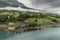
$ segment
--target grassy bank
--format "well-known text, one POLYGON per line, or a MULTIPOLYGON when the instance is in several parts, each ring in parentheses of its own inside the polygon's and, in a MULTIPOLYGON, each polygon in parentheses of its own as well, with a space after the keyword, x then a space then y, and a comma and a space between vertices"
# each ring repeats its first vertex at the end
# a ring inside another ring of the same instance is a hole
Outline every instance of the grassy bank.
MULTIPOLYGON (((48 24, 52 22, 51 20, 44 18, 38 18, 37 17, 37 22, 35 23, 40 24, 48 24)), ((24 21, 27 21, 34 22, 36 19, 36 18, 29 18, 24 21)))

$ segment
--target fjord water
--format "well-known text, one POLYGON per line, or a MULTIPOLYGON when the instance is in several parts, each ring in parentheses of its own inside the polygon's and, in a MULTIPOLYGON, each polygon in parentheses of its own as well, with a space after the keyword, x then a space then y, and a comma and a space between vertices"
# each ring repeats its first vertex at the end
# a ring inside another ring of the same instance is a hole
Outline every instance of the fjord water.
POLYGON ((40 30, 27 32, 19 33, 10 32, 6 32, 0 31, 0 40, 60 40, 60 27, 56 28, 49 28, 40 30))

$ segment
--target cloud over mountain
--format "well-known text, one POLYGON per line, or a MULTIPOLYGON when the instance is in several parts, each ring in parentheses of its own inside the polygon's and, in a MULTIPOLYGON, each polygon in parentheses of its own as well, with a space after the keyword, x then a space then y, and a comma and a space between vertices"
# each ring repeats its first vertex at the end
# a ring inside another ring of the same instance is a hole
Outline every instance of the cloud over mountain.
POLYGON ((31 0, 31 3, 36 6, 43 5, 47 5, 53 7, 60 7, 60 0, 31 0))
POLYGON ((30 1, 34 7, 40 9, 44 10, 48 12, 60 13, 60 12, 57 11, 60 11, 60 0, 30 0, 30 1))

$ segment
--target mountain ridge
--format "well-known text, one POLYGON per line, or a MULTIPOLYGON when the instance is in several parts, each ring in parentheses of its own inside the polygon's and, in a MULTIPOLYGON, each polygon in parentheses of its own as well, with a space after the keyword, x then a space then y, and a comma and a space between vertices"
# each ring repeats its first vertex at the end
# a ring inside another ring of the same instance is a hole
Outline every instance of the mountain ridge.
POLYGON ((27 7, 22 3, 16 0, 0 0, 0 7, 8 7, 6 6, 11 7, 20 7, 26 9, 36 10, 41 11, 41 10, 36 9, 28 7, 27 7))

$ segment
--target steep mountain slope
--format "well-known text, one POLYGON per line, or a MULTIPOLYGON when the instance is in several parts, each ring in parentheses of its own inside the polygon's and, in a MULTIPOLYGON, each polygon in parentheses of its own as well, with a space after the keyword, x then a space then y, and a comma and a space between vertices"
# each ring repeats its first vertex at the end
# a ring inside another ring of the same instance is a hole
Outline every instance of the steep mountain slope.
POLYGON ((26 7, 23 3, 19 2, 16 0, 0 0, 0 7, 20 7, 25 9, 29 9, 36 10, 40 11, 40 10, 32 8, 26 7))
POLYGON ((12 6, 13 7, 19 7, 17 6, 26 7, 21 3, 20 3, 16 0, 0 0, 0 7, 12 6))

